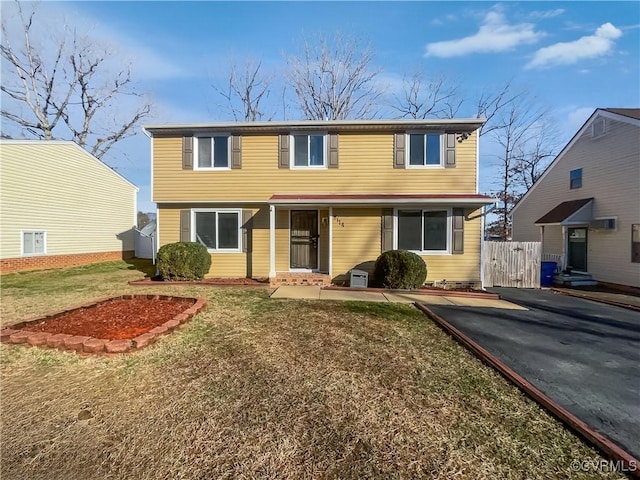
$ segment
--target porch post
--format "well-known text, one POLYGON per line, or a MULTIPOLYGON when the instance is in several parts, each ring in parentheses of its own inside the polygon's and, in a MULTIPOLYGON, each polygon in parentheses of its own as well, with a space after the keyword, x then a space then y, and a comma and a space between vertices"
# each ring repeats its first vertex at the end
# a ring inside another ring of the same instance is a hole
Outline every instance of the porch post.
POLYGON ((566 270, 567 264, 567 235, 568 231, 566 226, 562 226, 562 271, 566 270))
POLYGON ((275 255, 275 234, 276 214, 275 205, 269 205, 270 218, 269 229, 269 266, 270 264, 269 273, 269 278, 276 278, 275 255))
POLYGON ((333 230, 333 209, 330 205, 329 209, 329 213, 328 220, 329 224, 328 237, 328 273, 331 279, 333 278, 332 271, 332 246, 333 242, 332 238, 333 230))

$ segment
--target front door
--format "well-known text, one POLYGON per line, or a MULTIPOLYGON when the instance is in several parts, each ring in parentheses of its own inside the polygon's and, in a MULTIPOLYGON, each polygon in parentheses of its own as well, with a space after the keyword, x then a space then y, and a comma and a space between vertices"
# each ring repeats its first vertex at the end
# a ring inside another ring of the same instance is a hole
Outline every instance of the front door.
POLYGON ((587 270, 587 228, 568 228, 568 258, 567 267, 577 271, 586 272, 587 270))
POLYGON ((318 212, 305 210, 291 211, 290 234, 290 267, 293 269, 303 269, 316 270, 318 267, 318 212))

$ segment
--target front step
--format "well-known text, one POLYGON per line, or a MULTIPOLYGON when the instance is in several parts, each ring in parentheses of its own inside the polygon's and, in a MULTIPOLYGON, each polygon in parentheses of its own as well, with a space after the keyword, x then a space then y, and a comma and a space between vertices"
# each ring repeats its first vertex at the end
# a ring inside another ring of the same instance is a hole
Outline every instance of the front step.
POLYGON ((598 285, 598 282, 592 278, 592 275, 588 274, 556 274, 554 277, 554 284, 558 285, 571 286, 593 286, 598 285))
POLYGON ((331 278, 328 274, 303 272, 278 272, 275 278, 270 278, 270 287, 291 286, 317 286, 324 287, 331 286, 331 278))

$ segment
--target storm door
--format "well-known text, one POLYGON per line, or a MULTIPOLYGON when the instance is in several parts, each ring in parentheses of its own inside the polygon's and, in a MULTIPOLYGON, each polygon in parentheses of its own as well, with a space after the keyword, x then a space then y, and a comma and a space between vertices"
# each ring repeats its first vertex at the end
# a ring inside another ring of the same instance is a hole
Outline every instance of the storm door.
POLYGON ((574 270, 582 272, 587 272, 587 228, 568 228, 568 253, 567 266, 574 270))
POLYGON ((318 266, 318 211, 295 210, 291 211, 290 234, 290 268, 295 269, 300 269, 317 270, 318 266))

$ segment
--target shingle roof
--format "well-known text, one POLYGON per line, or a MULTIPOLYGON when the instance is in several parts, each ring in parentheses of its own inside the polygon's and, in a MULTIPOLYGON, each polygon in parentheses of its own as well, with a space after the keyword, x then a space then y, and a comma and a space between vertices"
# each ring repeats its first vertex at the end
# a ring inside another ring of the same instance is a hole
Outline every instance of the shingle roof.
POLYGON ((616 114, 640 120, 640 108, 603 108, 605 111, 616 114))
POLYGON ((592 198, 583 199, 563 202, 562 202, 546 214, 534 222, 536 224, 555 224, 560 223, 575 213, 588 203, 594 199, 592 198))

